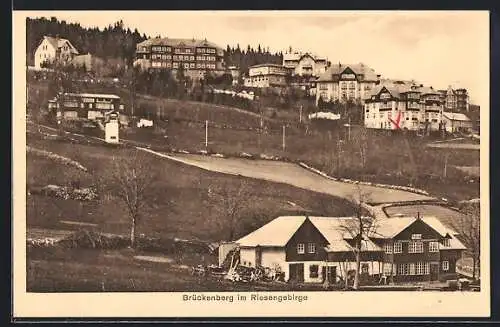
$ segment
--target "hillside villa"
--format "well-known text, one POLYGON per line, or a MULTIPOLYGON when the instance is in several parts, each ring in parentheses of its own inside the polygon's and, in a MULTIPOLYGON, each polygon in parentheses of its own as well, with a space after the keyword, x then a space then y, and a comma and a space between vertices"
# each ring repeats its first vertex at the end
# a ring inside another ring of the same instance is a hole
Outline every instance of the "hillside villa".
POLYGON ((42 65, 46 63, 52 63, 58 61, 63 63, 67 63, 71 62, 74 57, 79 54, 78 50, 73 46, 69 40, 63 38, 47 36, 44 36, 39 45, 35 51, 34 58, 35 68, 42 68, 42 65))

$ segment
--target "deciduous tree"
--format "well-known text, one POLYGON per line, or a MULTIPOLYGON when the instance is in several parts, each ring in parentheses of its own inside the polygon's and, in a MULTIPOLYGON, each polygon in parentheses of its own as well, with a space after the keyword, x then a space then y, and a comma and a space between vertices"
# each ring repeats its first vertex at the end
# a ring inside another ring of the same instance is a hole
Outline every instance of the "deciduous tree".
POLYGON ((154 171, 151 169, 151 165, 145 154, 141 153, 137 149, 130 157, 118 159, 114 158, 114 164, 112 168, 107 188, 124 203, 126 209, 130 220, 130 246, 135 248, 136 242, 137 225, 144 216, 144 210, 150 205, 149 201, 154 185, 156 178, 154 171))
POLYGON ((463 243, 467 247, 467 251, 472 258, 473 264, 473 279, 477 279, 477 268, 480 264, 480 202, 467 202, 461 205, 460 210, 462 214, 450 223, 451 227, 455 229, 455 231, 459 233, 458 237, 463 243))

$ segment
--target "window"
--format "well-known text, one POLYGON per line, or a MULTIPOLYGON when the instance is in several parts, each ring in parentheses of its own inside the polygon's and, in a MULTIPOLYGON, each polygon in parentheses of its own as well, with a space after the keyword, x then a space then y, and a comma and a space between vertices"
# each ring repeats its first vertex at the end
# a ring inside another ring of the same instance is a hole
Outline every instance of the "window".
POLYGON ((447 247, 451 246, 450 245, 450 240, 451 239, 447 238, 443 240, 443 245, 447 247))
POLYGON ((409 269, 409 264, 405 263, 401 264, 399 264, 398 269, 398 274, 401 275, 408 275, 409 269))
POLYGON ((309 277, 312 278, 317 278, 319 275, 319 266, 317 265, 310 265, 309 268, 309 277))
POLYGON ((184 63, 184 68, 189 68, 189 64, 188 63, 184 63))
POLYGON ((414 240, 418 240, 422 239, 422 235, 420 234, 412 234, 411 239, 414 240))
POLYGON ((429 252, 439 252, 439 247, 438 245, 439 243, 435 241, 431 241, 430 243, 429 241, 429 252))
POLYGON ((385 275, 390 275, 395 273, 395 269, 394 271, 393 266, 391 263, 384 263, 383 266, 383 270, 385 275))
POLYGON ((361 266, 361 273, 364 274, 368 274, 369 272, 369 267, 368 263, 363 263, 361 266))
POLYGON ((298 243, 297 246, 297 253, 300 254, 304 254, 305 252, 305 247, 303 243, 298 243))
POLYGON ((308 253, 315 253, 315 243, 308 243, 308 253))
POLYGON ((392 254, 393 250, 393 244, 391 243, 386 243, 385 246, 385 253, 388 254, 392 254))
POLYGON ((400 241, 396 241, 395 243, 394 241, 394 253, 402 253, 402 243, 400 241))
POLYGON ((68 102, 64 102, 63 105, 65 107, 69 107, 76 108, 78 107, 78 103, 77 102, 67 101, 68 102))
POLYGON ((427 262, 417 262, 416 265, 416 275, 424 275, 429 274, 429 268, 430 264, 427 262))
POLYGON ((408 274, 411 275, 415 275, 416 270, 415 269, 415 265, 414 263, 410 263, 409 265, 409 269, 408 274))
POLYGON ((99 109, 113 109, 113 104, 109 103, 96 103, 96 108, 99 109))
POLYGON ((423 242, 419 241, 410 241, 409 244, 408 249, 408 253, 423 253, 423 242))
POLYGON ((449 261, 443 261, 442 264, 442 270, 444 271, 448 271, 449 269, 449 261))
POLYGON ((193 61, 195 60, 195 56, 190 56, 190 60, 193 61))

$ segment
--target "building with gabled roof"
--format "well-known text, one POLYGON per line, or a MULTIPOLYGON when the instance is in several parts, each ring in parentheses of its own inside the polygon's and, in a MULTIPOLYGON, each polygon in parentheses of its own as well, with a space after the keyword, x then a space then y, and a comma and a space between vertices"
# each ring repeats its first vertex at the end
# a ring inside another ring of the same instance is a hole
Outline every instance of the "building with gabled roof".
MULTIPOLYGON (((276 218, 258 229, 235 241, 239 249, 241 264, 248 267, 261 267, 280 270, 284 273, 286 281, 292 281, 310 283, 323 283, 326 277, 332 283, 349 278, 355 268, 355 240, 358 236, 356 227, 359 221, 355 217, 280 216, 276 218)), ((439 280, 444 277, 456 277, 456 263, 465 248, 457 237, 457 233, 443 224, 435 217, 398 217, 374 220, 370 233, 362 239, 361 256, 361 275, 391 278, 395 282, 439 280)))
POLYGON ((353 64, 333 64, 322 73, 316 81, 316 104, 321 99, 326 102, 331 102, 338 101, 342 102, 351 101, 359 101, 363 102, 369 95, 373 88, 379 83, 381 74, 376 73, 374 69, 363 63, 353 64))
POLYGON ((431 87, 425 86, 421 84, 414 84, 413 82, 385 80, 384 82, 378 85, 371 91, 370 95, 364 102, 364 125, 368 128, 393 130, 398 129, 420 131, 423 133, 428 133, 441 130, 442 126, 442 120, 443 104, 440 99, 439 92, 431 87))
POLYGON ((317 77, 326 71, 328 65, 328 61, 326 57, 322 57, 312 53, 308 52, 295 51, 293 52, 290 51, 283 54, 283 66, 290 72, 292 76, 312 76, 317 77))
POLYGON ((145 70, 150 69, 168 69, 176 72, 181 66, 184 70, 186 75, 194 79, 199 79, 204 77, 207 71, 220 75, 225 73, 225 67, 223 59, 224 51, 221 47, 214 43, 207 40, 174 38, 164 37, 166 38, 151 38, 137 44, 136 49, 135 57, 133 65, 145 70))
POLYGON ((43 36, 42 40, 41 40, 39 45, 35 51, 34 58, 35 68, 42 68, 43 64, 48 63, 53 63, 54 61, 58 61, 64 63, 70 63, 74 56, 79 54, 78 50, 72 45, 70 41, 64 38, 47 36, 43 36))
POLYGON ((443 123, 445 130, 449 133, 461 132, 470 133, 473 127, 473 123, 471 119, 462 113, 452 112, 443 112, 443 123))
POLYGON ((450 84, 447 90, 439 90, 440 95, 441 99, 444 104, 444 107, 447 112, 469 112, 469 97, 467 89, 463 88, 458 88, 454 89, 450 84))

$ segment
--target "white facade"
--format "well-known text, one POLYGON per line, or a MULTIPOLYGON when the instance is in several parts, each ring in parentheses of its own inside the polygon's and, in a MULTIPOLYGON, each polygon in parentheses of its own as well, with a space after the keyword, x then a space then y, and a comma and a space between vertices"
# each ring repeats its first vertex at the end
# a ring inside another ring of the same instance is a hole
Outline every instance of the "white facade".
POLYGON ((372 91, 379 82, 380 76, 376 74, 374 70, 364 64, 346 65, 339 64, 328 68, 325 73, 320 76, 316 82, 316 105, 320 98, 326 102, 331 102, 338 101, 342 102, 351 101, 363 101, 369 98, 372 91))
POLYGON ((472 121, 468 117, 463 114, 459 113, 443 112, 443 122, 445 130, 449 133, 453 133, 458 131, 469 132, 472 130, 472 121))
POLYGON ((278 65, 272 64, 262 64, 249 67, 249 71, 248 76, 244 80, 244 85, 248 87, 257 87, 259 88, 276 86, 281 87, 286 85, 286 77, 287 72, 286 68, 278 65))
POLYGON ((78 52, 74 46, 66 39, 44 36, 44 37, 40 44, 36 50, 34 56, 35 68, 41 68, 42 64, 45 62, 53 63, 56 59, 64 62, 70 62, 74 56, 78 54, 78 52))
POLYGON ((115 144, 119 143, 119 124, 117 120, 111 120, 105 124, 105 140, 107 143, 111 143, 115 144))
POLYGON ((366 128, 394 130, 392 129, 421 130, 427 129, 430 131, 436 131, 440 129, 442 120, 443 106, 439 99, 439 95, 426 88, 418 86, 400 85, 383 85, 374 90, 370 99, 367 99, 364 105, 364 124, 366 128))
POLYGON ((283 66, 290 70, 292 73, 292 75, 305 76, 319 76, 325 72, 327 67, 327 59, 308 53, 295 52, 293 53, 285 53, 283 56, 283 66))

